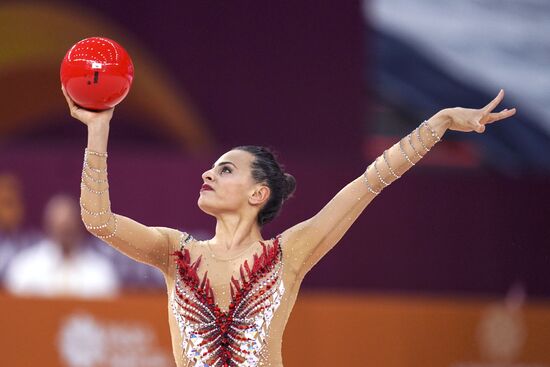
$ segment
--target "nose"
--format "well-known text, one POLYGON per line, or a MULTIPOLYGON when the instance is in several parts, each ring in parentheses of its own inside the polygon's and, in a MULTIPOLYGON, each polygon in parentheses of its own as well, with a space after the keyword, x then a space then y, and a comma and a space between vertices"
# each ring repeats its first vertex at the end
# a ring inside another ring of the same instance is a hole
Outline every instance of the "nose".
POLYGON ((203 181, 212 181, 213 179, 212 170, 208 170, 204 172, 201 177, 202 177, 203 181))

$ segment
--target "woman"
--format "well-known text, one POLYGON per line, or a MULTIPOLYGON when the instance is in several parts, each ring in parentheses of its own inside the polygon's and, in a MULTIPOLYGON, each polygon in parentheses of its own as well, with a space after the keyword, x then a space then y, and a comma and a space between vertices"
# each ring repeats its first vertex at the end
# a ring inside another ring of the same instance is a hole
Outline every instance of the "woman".
POLYGON ((294 191, 295 183, 293 177, 283 172, 271 153, 264 148, 251 146, 238 147, 224 154, 202 176, 203 182, 198 201, 199 208, 217 219, 214 238, 204 241, 197 241, 189 234, 165 227, 148 227, 123 216, 111 212, 107 176, 107 142, 113 109, 101 112, 92 112, 78 108, 63 89, 72 116, 88 126, 88 143, 85 153, 81 185, 81 213, 83 222, 91 233, 132 258, 159 268, 165 276, 169 299, 169 322, 175 359, 178 366, 282 366, 281 349, 283 331, 295 301, 302 280, 306 274, 340 239, 369 203, 386 187, 419 161, 440 139, 447 130, 483 132, 487 124, 515 115, 515 109, 492 113, 504 96, 503 90, 486 107, 479 109, 451 108, 440 111, 382 154, 357 178, 346 186, 318 213, 309 219, 286 230, 274 239, 264 240, 261 234, 262 225, 274 218, 284 202, 294 191))

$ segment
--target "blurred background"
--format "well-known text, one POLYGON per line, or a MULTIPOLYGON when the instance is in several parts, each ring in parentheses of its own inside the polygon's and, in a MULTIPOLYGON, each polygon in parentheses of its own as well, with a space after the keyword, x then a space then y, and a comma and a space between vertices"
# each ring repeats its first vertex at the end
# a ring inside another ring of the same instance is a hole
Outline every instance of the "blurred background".
POLYGON ((308 274, 283 338, 284 366, 550 366, 550 198, 550 39, 550 1, 466 0, 461 1, 397 0, 264 2, 168 1, 157 3, 121 1, 3 1, 0 5, 0 273, 0 366, 173 366, 166 314, 166 291, 161 274, 118 253, 83 231, 78 212, 79 183, 87 137, 85 126, 70 117, 60 89, 59 65, 68 48, 81 39, 93 36, 110 37, 123 45, 132 57, 136 74, 130 95, 116 108, 109 141, 109 175, 112 210, 147 225, 177 228, 202 239, 212 235, 215 222, 196 207, 202 172, 232 146, 250 144, 271 146, 299 184, 294 198, 287 202, 281 216, 266 227, 264 237, 270 237, 317 212, 340 188, 363 172, 372 160, 440 109, 448 107, 482 107, 503 88, 507 93, 499 109, 518 107, 515 117, 488 127, 484 134, 449 132, 425 159, 374 201, 337 246, 308 274))

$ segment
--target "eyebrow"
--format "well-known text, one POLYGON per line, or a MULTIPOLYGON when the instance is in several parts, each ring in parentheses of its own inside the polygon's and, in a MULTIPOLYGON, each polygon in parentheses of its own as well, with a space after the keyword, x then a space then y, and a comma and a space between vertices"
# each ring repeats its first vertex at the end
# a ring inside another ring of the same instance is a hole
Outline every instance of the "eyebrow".
MULTIPOLYGON (((236 169, 237 167, 234 163, 227 161, 223 161, 225 162, 220 162, 218 165, 218 166, 225 165, 229 164, 234 166, 236 169)), ((213 169, 215 166, 215 164, 213 164, 212 167, 213 169)))

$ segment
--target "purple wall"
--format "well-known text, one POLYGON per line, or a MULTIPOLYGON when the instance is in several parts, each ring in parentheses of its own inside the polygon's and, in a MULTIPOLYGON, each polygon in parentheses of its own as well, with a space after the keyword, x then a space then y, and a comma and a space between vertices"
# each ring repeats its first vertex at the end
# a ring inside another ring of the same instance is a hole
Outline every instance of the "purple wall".
MULTIPOLYGON (((127 35, 138 41, 170 75, 174 83, 184 90, 216 139, 221 151, 237 145, 251 144, 272 146, 288 154, 310 155, 326 157, 337 151, 340 157, 349 159, 358 157, 362 140, 361 130, 364 118, 363 73, 364 36, 358 1, 334 2, 303 1, 293 2, 269 2, 247 1, 226 3, 217 1, 162 2, 162 6, 152 6, 146 2, 124 2, 102 1, 78 1, 81 5, 122 27, 124 34, 105 35, 116 39, 127 35)), ((154 121, 127 121, 125 116, 119 113, 115 118, 117 122, 113 132, 114 141, 139 140, 151 145, 151 133, 135 131, 148 124, 154 131, 154 121)), ((81 137, 81 131, 65 127, 43 132, 42 136, 59 139, 60 129, 64 129, 62 136, 81 137)), ((157 140, 156 145, 164 147, 170 142, 157 140)), ((140 77, 137 65, 135 79, 140 77)))
MULTIPOLYGON (((286 204, 281 217, 266 228, 265 236, 271 236, 285 228, 314 214, 345 184, 360 174, 366 166, 361 151, 365 107, 363 59, 365 48, 358 1, 241 2, 237 4, 217 1, 165 2, 160 7, 140 2, 128 3, 102 0, 77 2, 123 27, 153 53, 190 97, 218 141, 217 152, 211 156, 191 157, 141 127, 148 124, 154 130, 154 121, 131 121, 122 114, 116 114, 111 131, 109 167, 113 210, 148 225, 160 225, 200 232, 213 230, 215 222, 196 207, 201 172, 230 146, 252 143, 272 146, 281 153, 280 158, 299 183, 296 196, 286 204)), ((533 177, 511 178, 478 171, 434 170, 419 165, 375 200, 342 241, 306 278, 305 287, 359 288, 391 291, 504 293, 513 282, 522 280, 530 294, 550 297, 550 226, 546 223, 550 215, 548 178, 533 177)), ((58 125, 38 129, 0 146, 0 171, 9 170, 21 176, 28 210, 27 225, 39 225, 43 205, 52 194, 62 190, 78 195, 81 168, 86 136, 82 125, 64 115, 56 117, 58 125)))
MULTIPOLYGON (((530 295, 550 296, 550 227, 548 223, 550 208, 544 201, 548 196, 550 179, 533 177, 515 179, 467 170, 461 171, 426 169, 420 164, 376 198, 332 252, 328 254, 306 278, 305 287, 357 288, 387 291, 505 293, 510 285, 517 281, 523 282, 530 295)), ((175 154, 110 149, 109 172, 113 210, 148 225, 159 225, 183 229, 195 233, 214 231, 214 220, 197 209, 196 202, 201 181, 200 175, 212 162, 214 158, 191 159, 175 154)), ((82 147, 33 151, 15 148, 0 153, 0 167, 15 172, 23 179, 26 203, 31 207, 28 218, 30 224, 37 224, 44 204, 48 197, 60 189, 78 195, 82 155, 82 147)), ((295 174, 298 184, 296 196, 285 204, 281 217, 266 227, 265 236, 269 237, 315 213, 344 185, 361 172, 336 161, 322 161, 281 156, 289 172, 295 174)))

